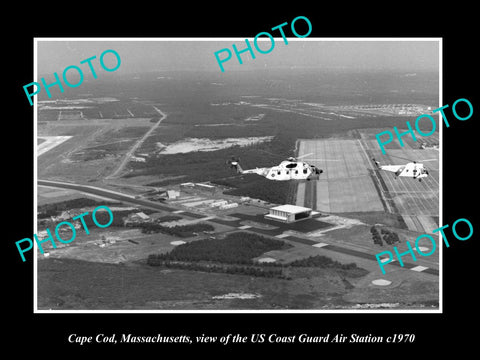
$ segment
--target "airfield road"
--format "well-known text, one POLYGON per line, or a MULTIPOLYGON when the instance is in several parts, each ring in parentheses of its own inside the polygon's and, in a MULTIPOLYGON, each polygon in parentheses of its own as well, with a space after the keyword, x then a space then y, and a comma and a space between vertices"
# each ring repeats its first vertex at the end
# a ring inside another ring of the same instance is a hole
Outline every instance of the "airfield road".
POLYGON ((178 210, 158 203, 136 198, 133 196, 109 190, 97 187, 64 182, 37 179, 37 185, 49 186, 54 187, 70 189, 76 190, 84 193, 97 195, 103 197, 107 198, 121 201, 133 204, 145 206, 151 208, 158 210, 171 211, 178 210))
POLYGON ((47 152, 53 148, 59 145, 65 141, 71 138, 73 136, 38 136, 38 139, 41 139, 46 140, 37 146, 37 156, 39 156, 47 152))
MULTIPOLYGON (((259 215, 255 216, 237 213, 231 214, 232 218, 238 220, 223 220, 214 216, 209 216, 188 211, 180 210, 178 208, 159 203, 137 198, 136 197, 109 190, 96 187, 48 180, 38 180, 38 185, 43 186, 71 189, 89 194, 93 194, 104 198, 111 199, 142 206, 158 210, 165 211, 205 221, 210 221, 217 224, 231 227, 231 231, 245 230, 295 243, 298 246, 304 246, 311 247, 311 254, 327 252, 335 255, 346 256, 370 261, 372 265, 369 267, 379 271, 375 255, 364 251, 357 250, 345 244, 334 244, 322 243, 302 236, 292 234, 291 231, 301 232, 306 231, 308 232, 327 227, 332 224, 318 221, 322 219, 314 219, 310 220, 309 225, 305 222, 290 224, 279 223, 263 219, 263 215, 259 215), (248 225, 244 225, 245 221, 250 221, 250 223, 264 223, 274 225, 269 229, 262 228, 248 225)), ((427 274, 438 276, 439 272, 436 268, 439 264, 422 263, 421 271, 427 274)), ((418 264, 409 263, 405 262, 404 269, 416 269, 418 264)))
POLYGON ((124 158, 116 170, 110 175, 105 178, 109 179, 117 177, 121 173, 133 154, 143 143, 150 135, 160 124, 160 123, 168 116, 155 106, 151 105, 162 117, 145 133, 143 137, 138 140, 126 154, 124 158))

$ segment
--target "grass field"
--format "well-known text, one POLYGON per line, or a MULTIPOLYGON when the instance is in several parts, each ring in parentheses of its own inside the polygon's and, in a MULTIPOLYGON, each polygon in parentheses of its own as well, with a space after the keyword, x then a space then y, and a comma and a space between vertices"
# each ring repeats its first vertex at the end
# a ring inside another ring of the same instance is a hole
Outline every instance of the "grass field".
POLYGON ((183 310, 194 309, 297 309, 320 308, 326 305, 350 305, 341 298, 346 292, 346 287, 340 276, 334 271, 321 269, 317 271, 323 276, 310 278, 304 277, 294 282, 288 280, 213 273, 166 269, 140 265, 122 265, 106 264, 64 259, 39 261, 38 295, 38 309, 149 309, 179 309, 183 310), (258 296, 247 300, 213 298, 231 293, 238 294, 253 294, 258 296), (63 276, 67 271, 71 275, 63 276))
POLYGON ((191 309, 214 310, 232 310, 239 309, 260 310, 319 309, 352 308, 390 302, 395 303, 397 307, 421 307, 435 300, 438 289, 435 284, 418 279, 397 282, 402 285, 387 289, 376 289, 368 285, 372 279, 368 277, 358 278, 349 278, 333 269, 299 268, 291 269, 289 275, 293 280, 236 275, 151 267, 139 263, 119 264, 109 264, 68 259, 47 259, 38 262, 38 309, 68 310, 72 309, 81 310, 187 310, 191 309), (238 295, 229 298, 228 294, 253 295, 251 299, 240 299, 238 295), (416 290, 412 291, 412 286, 417 286, 416 290))
MULTIPOLYGON (((134 142, 146 132, 152 125, 148 119, 120 119, 114 120, 64 121, 43 123, 38 125, 38 137, 50 136, 59 139, 69 139, 43 152, 40 152, 37 158, 38 170, 38 177, 45 179, 59 179, 68 181, 84 183, 102 179, 113 171, 134 142)), ((48 143, 44 142, 39 146, 39 150, 48 143)))
POLYGON ((139 101, 135 99, 128 100, 124 99, 121 100, 112 98, 89 98, 65 99, 59 99, 54 102, 39 101, 38 116, 39 121, 63 121, 104 119, 143 118, 157 115, 156 113, 148 103, 139 101))

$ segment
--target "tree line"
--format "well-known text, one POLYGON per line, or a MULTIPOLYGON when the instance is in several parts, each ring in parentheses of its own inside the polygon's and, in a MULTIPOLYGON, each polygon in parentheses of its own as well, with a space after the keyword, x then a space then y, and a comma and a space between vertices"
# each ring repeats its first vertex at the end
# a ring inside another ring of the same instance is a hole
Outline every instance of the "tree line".
POLYGON ((187 262, 164 260, 159 259, 156 255, 149 255, 147 259, 147 264, 151 266, 163 266, 169 268, 183 269, 185 270, 198 271, 233 274, 238 274, 259 277, 270 277, 283 278, 285 277, 281 268, 254 266, 244 266, 228 264, 218 264, 195 262, 187 262))
POLYGON ((56 216, 60 215, 63 211, 81 208, 86 207, 104 205, 118 205, 118 202, 106 202, 104 201, 100 202, 96 200, 88 198, 78 198, 74 199, 71 199, 55 203, 44 204, 37 207, 37 218, 40 219, 47 218, 52 216, 56 216))
POLYGON ((297 267, 310 267, 329 268, 333 268, 345 270, 350 270, 358 268, 356 264, 354 263, 343 264, 337 261, 325 256, 319 255, 314 255, 316 256, 311 256, 307 258, 301 259, 296 260, 289 263, 288 262, 288 266, 297 267))
POLYGON ((243 232, 228 234, 225 239, 204 239, 176 246, 170 253, 154 255, 158 260, 171 261, 187 261, 196 262, 203 261, 218 262, 228 264, 253 264, 252 258, 257 257, 268 251, 281 249, 288 246, 284 241, 271 239, 255 234, 243 232))
POLYGON ((400 241, 399 237, 397 233, 387 229, 383 228, 379 231, 378 231, 377 227, 373 226, 372 226, 370 230, 374 244, 378 245, 383 246, 383 241, 389 245, 393 245, 395 243, 400 241))
POLYGON ((293 261, 287 264, 271 263, 260 263, 252 260, 268 251, 284 249, 292 246, 283 241, 264 237, 260 235, 242 232, 228 234, 225 239, 210 239, 200 240, 177 246, 169 252, 164 254, 150 254, 147 259, 147 264, 151 266, 163 266, 171 268, 211 272, 218 272, 232 274, 240 274, 252 276, 273 277, 287 279, 283 271, 290 267, 311 267, 344 270, 363 270, 354 263, 343 264, 330 258, 319 255, 293 261))
POLYGON ((182 237, 188 237, 193 236, 195 232, 209 231, 213 231, 215 229, 212 225, 205 223, 199 223, 187 225, 182 225, 170 227, 164 226, 158 223, 148 222, 144 222, 136 224, 132 225, 135 227, 141 228, 141 232, 147 234, 158 233, 162 233, 175 236, 182 237))

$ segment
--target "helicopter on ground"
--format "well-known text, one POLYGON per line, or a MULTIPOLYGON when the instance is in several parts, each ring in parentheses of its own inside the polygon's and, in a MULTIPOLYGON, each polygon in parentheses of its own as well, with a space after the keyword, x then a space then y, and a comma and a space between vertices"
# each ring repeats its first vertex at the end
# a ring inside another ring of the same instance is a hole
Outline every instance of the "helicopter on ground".
MULTIPOLYGON (((395 157, 409 161, 406 165, 380 165, 380 162, 376 161, 374 157, 372 160, 375 164, 377 168, 387 171, 395 173, 395 179, 400 176, 403 177, 411 177, 414 179, 418 179, 420 183, 423 177, 424 178, 428 177, 429 173, 427 169, 423 163, 419 163, 415 161, 411 161, 411 160, 391 155, 395 157)), ((428 159, 423 161, 432 161, 438 159, 428 159)))
POLYGON ((324 171, 304 161, 300 161, 298 160, 312 154, 311 153, 300 156, 299 158, 290 157, 283 161, 278 165, 271 167, 267 167, 244 170, 240 164, 240 159, 233 156, 226 162, 231 168, 236 170, 240 174, 255 174, 263 176, 269 180, 279 181, 298 180, 318 180, 320 175, 324 171))

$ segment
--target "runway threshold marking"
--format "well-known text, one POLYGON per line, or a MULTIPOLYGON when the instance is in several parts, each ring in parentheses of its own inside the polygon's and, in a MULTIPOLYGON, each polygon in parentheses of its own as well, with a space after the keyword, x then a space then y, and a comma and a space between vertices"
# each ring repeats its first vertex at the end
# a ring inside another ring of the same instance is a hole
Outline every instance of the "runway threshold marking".
POLYGON ((330 244, 322 243, 318 243, 313 245, 312 246, 320 248, 323 247, 327 246, 330 244))
MULTIPOLYGON (((373 255, 352 249, 344 248, 334 245, 322 243, 316 243, 312 245, 312 246, 333 251, 340 253, 370 260, 377 262, 377 259, 375 255, 373 255)), ((438 276, 440 272, 436 269, 432 269, 424 266, 419 265, 415 266, 414 264, 404 262, 403 268, 411 270, 418 272, 423 272, 438 276)), ((395 265, 399 267, 402 267, 400 263, 394 260, 389 264, 395 265)), ((291 240, 296 240, 292 239, 288 239, 291 240)))
POLYGON ((427 267, 421 266, 417 266, 410 269, 410 270, 414 271, 421 272, 429 268, 427 267))

